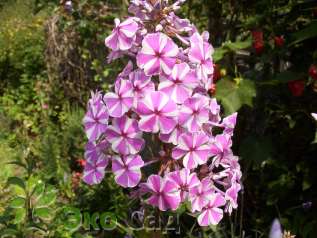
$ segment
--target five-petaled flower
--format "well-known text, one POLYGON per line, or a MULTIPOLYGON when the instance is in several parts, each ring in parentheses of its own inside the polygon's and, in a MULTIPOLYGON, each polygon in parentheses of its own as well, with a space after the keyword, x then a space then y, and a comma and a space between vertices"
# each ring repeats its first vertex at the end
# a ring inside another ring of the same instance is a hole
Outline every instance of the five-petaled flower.
POLYGON ((214 156, 213 161, 213 165, 214 163, 216 167, 218 167, 222 160, 226 155, 231 154, 231 152, 230 148, 232 144, 231 138, 228 135, 224 134, 220 134, 215 137, 213 143, 211 143, 210 148, 211 156, 214 156))
POLYGON ((185 201, 188 197, 188 194, 189 190, 199 185, 200 185, 200 181, 197 176, 195 172, 193 173, 191 173, 189 169, 184 168, 184 169, 172 172, 166 175, 166 179, 170 180, 176 183, 180 192, 181 202, 185 201))
POLYGON ((191 203, 191 208, 192 212, 199 211, 201 211, 208 203, 211 199, 213 192, 211 185, 210 179, 207 177, 206 176, 199 184, 199 185, 194 187, 189 190, 189 199, 191 203))
MULTIPOLYGON (((205 41, 200 34, 196 32, 191 36, 190 41, 190 48, 188 54, 189 60, 193 63, 197 64, 197 74, 198 78, 206 82, 211 74, 213 74, 213 64, 211 56, 213 52, 213 48, 209 43, 205 41)), ((208 89, 210 85, 205 85, 206 89, 208 89)))
POLYGON ((169 209, 176 210, 178 207, 180 203, 180 193, 178 189, 178 187, 176 183, 169 180, 167 180, 158 175, 151 175, 148 179, 146 185, 149 190, 150 194, 151 192, 151 196, 147 201, 148 203, 159 208, 160 210, 165 211, 169 209))
POLYGON ((147 94, 143 99, 139 101, 137 107, 137 111, 141 118, 139 122, 139 127, 142 131, 156 133, 159 131, 165 134, 170 133, 174 128, 176 124, 176 117, 178 113, 176 103, 168 97, 165 93, 157 91, 152 91, 147 94))
POLYGON ((107 167, 109 159, 108 158, 108 157, 105 158, 101 157, 96 158, 98 159, 87 160, 87 162, 85 165, 83 173, 83 181, 88 184, 90 185, 95 184, 99 184, 102 180, 104 178, 105 172, 105 168, 107 167))
POLYGON ((116 152, 124 155, 131 154, 135 154, 139 152, 142 148, 144 144, 144 141, 142 137, 142 133, 138 127, 138 122, 134 119, 129 118, 126 116, 119 118, 113 118, 112 125, 108 126, 105 132, 105 137, 111 144, 112 149, 116 152))
POLYGON ((129 18, 124 21, 120 24, 120 20, 116 18, 115 21, 115 27, 112 32, 112 34, 108 36, 105 40, 105 45, 115 51, 122 50, 122 51, 127 50, 131 48, 136 37, 136 33, 138 29, 138 25, 133 18, 129 18))
POLYGON ((190 132, 195 132, 200 131, 203 124, 209 121, 209 100, 204 96, 200 96, 202 95, 195 94, 194 96, 187 99, 181 107, 180 109, 179 116, 179 123, 187 127, 190 132))
POLYGON ((168 78, 164 76, 160 77, 160 82, 161 81, 158 87, 159 91, 165 92, 167 94, 177 103, 179 104, 183 103, 186 99, 190 97, 192 94, 193 89, 198 85, 198 81, 196 76, 195 74, 190 68, 187 63, 183 63, 179 64, 176 64, 173 69, 171 74, 168 78))
POLYGON ((198 132, 196 133, 184 133, 184 134, 180 136, 178 145, 174 148, 172 153, 172 157, 177 160, 183 157, 183 164, 185 168, 192 169, 196 168, 199 165, 205 164, 207 161, 208 157, 210 157, 210 145, 208 144, 209 140, 207 136, 203 133, 198 132))
POLYGON ((108 109, 109 113, 110 116, 115 117, 122 117, 126 112, 130 110, 133 105, 134 96, 133 93, 133 87, 131 82, 127 80, 122 79, 118 79, 115 84, 115 93, 109 92, 104 96, 104 100, 108 109))
POLYGON ((140 68, 143 69, 146 75, 154 75, 159 74, 163 72, 168 75, 170 74, 173 67, 176 61, 176 57, 178 54, 179 50, 177 46, 173 41, 173 40, 166 35, 162 33, 153 33, 145 36, 142 42, 142 47, 141 51, 137 54, 137 63, 140 68))
POLYGON ((112 170, 115 176, 115 181, 120 185, 123 187, 135 187, 140 182, 141 178, 141 167, 143 167, 144 163, 140 155, 129 155, 127 156, 113 156, 112 159, 112 170))
POLYGON ((95 92, 97 93, 92 93, 92 98, 89 100, 87 108, 87 112, 83 120, 83 122, 85 129, 86 134, 89 140, 90 141, 94 141, 98 139, 105 131, 107 127, 109 115, 106 107, 102 101, 102 96, 100 92, 95 92))
POLYGON ((201 213, 198 217, 198 224, 201 226, 217 225, 222 218, 223 216, 223 210, 218 207, 224 206, 226 202, 223 196, 218 193, 213 193, 210 199, 207 204, 203 209, 201 213))

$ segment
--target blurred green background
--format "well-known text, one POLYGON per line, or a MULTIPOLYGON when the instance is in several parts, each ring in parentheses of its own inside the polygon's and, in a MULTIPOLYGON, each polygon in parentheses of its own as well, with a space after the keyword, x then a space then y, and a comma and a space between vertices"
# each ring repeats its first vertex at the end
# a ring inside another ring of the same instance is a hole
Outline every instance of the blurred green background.
POLYGON ((25 0, 0 0, 0 229, 0 237, 129 237, 232 237, 268 237, 269 228, 274 218, 278 218, 285 229, 300 238, 317 238, 317 145, 316 122, 310 114, 317 111, 317 71, 309 70, 317 64, 317 3, 313 0, 241 0, 237 1, 203 0, 187 0, 179 14, 191 20, 201 30, 209 30, 211 42, 215 48, 214 59, 216 66, 216 97, 222 105, 224 115, 239 111, 238 121, 234 139, 234 153, 239 155, 243 173, 243 190, 240 194, 238 210, 216 227, 200 228, 192 217, 182 208, 177 211, 180 233, 156 231, 133 231, 127 227, 132 212, 139 209, 138 202, 130 199, 127 191, 117 186, 109 173, 100 185, 89 187, 81 182, 83 151, 86 140, 81 123, 90 91, 97 89, 107 90, 126 62, 120 60, 111 64, 106 63, 107 50, 103 39, 112 31, 114 17, 123 18, 127 13, 128 0, 80 0, 72 1, 73 9, 65 8, 65 1, 25 0), (109 212, 117 218, 119 226, 111 231, 89 229, 86 224, 71 229, 65 223, 65 210, 69 207, 78 208, 82 213, 109 212))

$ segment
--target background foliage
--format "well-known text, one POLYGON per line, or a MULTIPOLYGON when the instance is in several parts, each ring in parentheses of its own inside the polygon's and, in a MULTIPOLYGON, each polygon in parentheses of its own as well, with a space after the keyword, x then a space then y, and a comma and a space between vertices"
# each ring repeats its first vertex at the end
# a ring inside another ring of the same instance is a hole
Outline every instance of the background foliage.
MULTIPOLYGON (((0 175, 0 236, 34 237, 121 237, 133 233, 125 225, 132 211, 138 209, 138 204, 129 198, 126 191, 116 186, 110 174, 99 186, 89 187, 81 182, 82 161, 85 138, 81 123, 89 92, 101 85, 101 89, 107 90, 125 62, 118 62, 108 65, 105 59, 107 51, 103 43, 105 37, 112 30, 114 17, 124 17, 127 1, 115 1, 81 0, 73 1, 73 11, 66 10, 64 1, 24 0, 0 1, 0 164, 2 169, 0 175), (65 226, 63 211, 68 205, 87 212, 106 211, 115 214, 119 222, 118 228, 111 232, 86 230, 82 227, 71 230, 65 226)), ((277 216, 286 230, 290 230, 299 237, 317 237, 317 183, 317 148, 316 123, 309 113, 317 111, 317 82, 309 72, 309 67, 317 62, 317 4, 312 0, 284 0, 280 1, 266 0, 254 1, 188 0, 180 14, 189 18, 202 30, 208 29, 215 49, 214 58, 218 71, 215 97, 223 104, 224 115, 239 110, 238 124, 235 132, 234 150, 241 158, 244 188, 240 196, 239 210, 217 228, 200 229, 182 209, 176 212, 180 215, 181 237, 266 237, 272 220, 277 216), (254 38, 254 32, 261 32, 262 40, 254 38)), ((134 232, 135 237, 162 237, 175 234, 164 235, 158 232, 134 232)))

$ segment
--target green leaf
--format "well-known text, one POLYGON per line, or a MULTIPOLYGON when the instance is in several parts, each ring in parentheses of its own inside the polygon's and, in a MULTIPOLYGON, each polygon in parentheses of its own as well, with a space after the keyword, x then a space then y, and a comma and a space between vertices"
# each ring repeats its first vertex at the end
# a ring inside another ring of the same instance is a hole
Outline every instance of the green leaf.
POLYGON ((10 206, 13 208, 21 208, 25 206, 25 199, 21 197, 17 197, 15 198, 10 202, 10 206))
POLYGON ((37 208, 42 207, 47 207, 53 204, 56 200, 56 193, 50 192, 52 193, 48 193, 41 196, 38 201, 35 205, 37 208))
POLYGON ((40 208, 35 208, 34 211, 33 215, 36 217, 38 217, 42 219, 47 220, 51 218, 53 214, 53 213, 52 209, 46 207, 42 207, 40 208))
POLYGON ((312 21, 307 27, 299 31, 292 34, 291 37, 292 40, 289 46, 296 44, 308 39, 317 37, 317 21, 312 21))
POLYGON ((217 48, 215 48, 215 53, 214 51, 213 58, 214 62, 218 62, 219 61, 223 58, 226 53, 231 52, 236 52, 236 51, 250 47, 252 43, 251 38, 249 38, 245 41, 241 41, 231 42, 230 41, 223 43, 223 45, 221 47, 217 48))
POLYGON ((7 228, 5 229, 0 231, 0 237, 16 237, 16 234, 17 236, 19 232, 16 230, 11 228, 7 228))
POLYGON ((43 182, 41 181, 36 177, 32 175, 33 176, 30 176, 26 184, 27 188, 27 190, 29 193, 33 193, 34 189, 38 183, 39 183, 43 182))
POLYGON ((7 185, 14 185, 18 186, 24 190, 25 188, 25 182, 23 181, 24 180, 18 177, 9 177, 7 181, 7 185))
POLYGON ((221 102, 225 110, 225 114, 228 115, 233 113, 240 109, 241 106, 245 104, 246 105, 252 106, 253 105, 252 100, 256 95, 256 91, 255 86, 253 82, 247 79, 241 79, 240 83, 238 84, 227 78, 223 78, 225 79, 220 80, 217 84, 216 98, 221 102))
POLYGON ((219 47, 221 48, 216 48, 212 57, 213 57, 214 62, 217 62, 221 60, 228 51, 229 50, 222 48, 224 47, 219 47))
POLYGON ((26 216, 26 210, 23 208, 19 208, 15 210, 15 216, 14 223, 17 224, 21 223, 25 218, 26 216))
POLYGON ((45 184, 42 182, 38 182, 35 187, 32 195, 34 197, 37 199, 41 196, 42 196, 45 190, 45 184))
POLYGON ((252 45, 252 41, 251 38, 249 38, 245 41, 241 41, 231 42, 226 43, 225 46, 226 47, 232 51, 236 51, 250 47, 252 45))

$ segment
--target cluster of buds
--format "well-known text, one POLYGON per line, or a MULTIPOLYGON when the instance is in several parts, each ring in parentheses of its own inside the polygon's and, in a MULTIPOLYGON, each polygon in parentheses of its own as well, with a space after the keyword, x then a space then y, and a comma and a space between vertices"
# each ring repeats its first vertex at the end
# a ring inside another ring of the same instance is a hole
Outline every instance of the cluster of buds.
POLYGON ((188 19, 182 19, 174 14, 183 1, 177 1, 169 5, 167 0, 131 0, 129 11, 133 16, 129 17, 122 21, 115 19, 115 27, 104 43, 111 51, 108 57, 109 62, 121 57, 127 57, 129 61, 114 83, 114 91, 105 93, 98 92, 92 93, 83 122, 88 139, 85 155, 86 162, 82 179, 89 185, 101 183, 110 164, 116 183, 125 188, 131 188, 133 197, 164 211, 175 210, 184 202, 189 202, 191 212, 196 215, 200 226, 216 225, 223 217, 223 212, 231 213, 238 205, 237 201, 240 184, 241 172, 238 159, 231 150, 233 133, 236 122, 237 112, 222 119, 220 113, 220 106, 215 99, 209 96, 208 91, 213 83, 214 72, 212 59, 213 47, 208 41, 209 36, 207 32, 200 34, 188 19))

